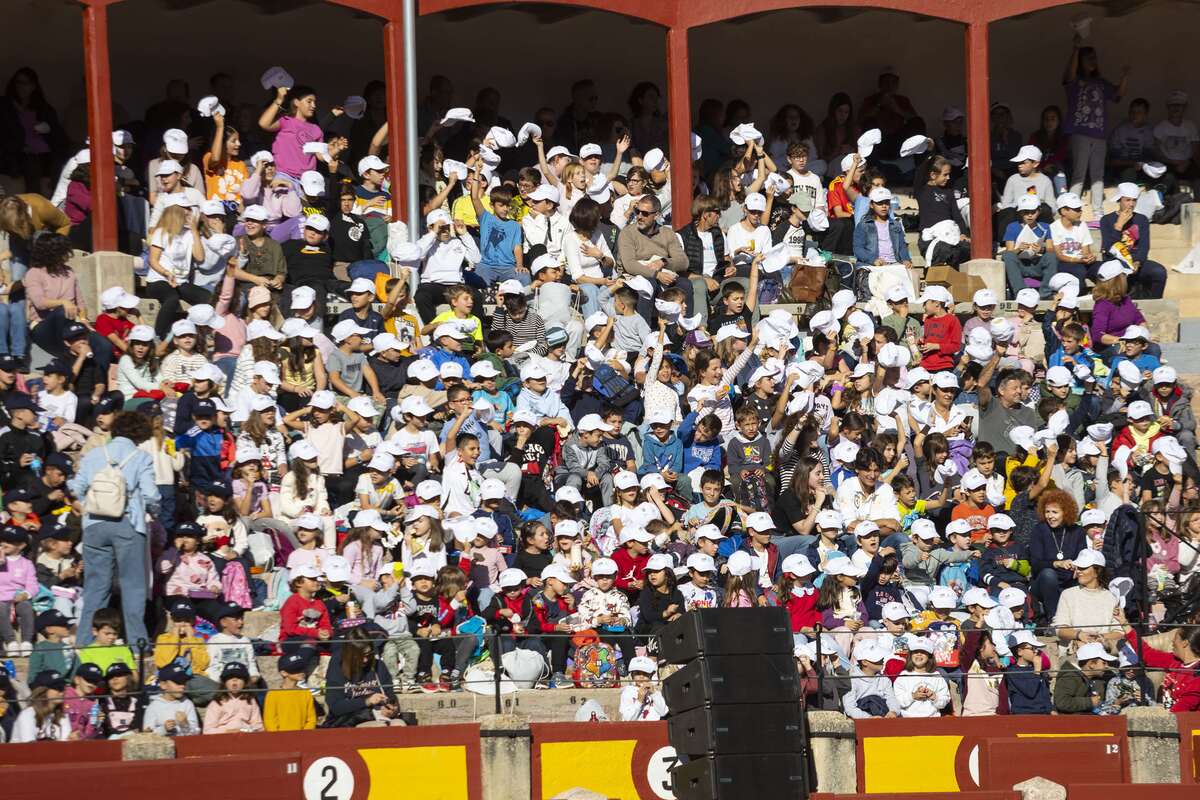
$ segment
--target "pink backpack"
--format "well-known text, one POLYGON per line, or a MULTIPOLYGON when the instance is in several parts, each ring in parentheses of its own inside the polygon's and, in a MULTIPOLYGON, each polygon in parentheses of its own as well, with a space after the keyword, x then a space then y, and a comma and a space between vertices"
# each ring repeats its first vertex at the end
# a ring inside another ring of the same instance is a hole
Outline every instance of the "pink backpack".
POLYGON ((226 564, 221 576, 222 588, 222 594, 226 601, 247 609, 253 607, 248 581, 243 563, 236 561, 231 561, 226 564))

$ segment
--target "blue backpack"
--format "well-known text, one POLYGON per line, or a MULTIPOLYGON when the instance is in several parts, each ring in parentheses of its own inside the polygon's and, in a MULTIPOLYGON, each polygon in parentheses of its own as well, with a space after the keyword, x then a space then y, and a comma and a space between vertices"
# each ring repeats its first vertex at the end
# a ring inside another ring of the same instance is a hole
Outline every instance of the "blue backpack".
POLYGON ((639 398, 638 389, 612 367, 607 364, 602 364, 595 368, 593 380, 593 387, 598 394, 609 401, 614 406, 623 407, 639 398))

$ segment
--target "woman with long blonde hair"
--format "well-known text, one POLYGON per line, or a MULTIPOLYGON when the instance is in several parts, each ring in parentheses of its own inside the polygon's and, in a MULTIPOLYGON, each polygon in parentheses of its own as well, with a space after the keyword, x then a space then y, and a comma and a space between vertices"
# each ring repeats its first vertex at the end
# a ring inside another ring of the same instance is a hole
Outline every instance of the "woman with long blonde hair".
POLYGON ((192 304, 209 303, 212 292, 196 286, 191 282, 195 265, 204 261, 205 253, 199 211, 179 205, 171 205, 163 211, 161 218, 149 233, 149 266, 141 296, 159 301, 160 309, 155 324, 156 334, 160 340, 165 340, 173 322, 182 317, 180 303, 185 300, 192 304))
POLYGON ((561 179, 562 189, 559 212, 568 218, 575 204, 585 197, 588 179, 586 170, 582 164, 576 161, 569 164, 564 168, 561 179))
POLYGON ((63 705, 63 694, 66 686, 65 679, 56 673, 42 672, 31 681, 32 689, 28 706, 21 712, 13 726, 11 742, 22 743, 41 741, 67 741, 71 736, 71 725, 63 705))

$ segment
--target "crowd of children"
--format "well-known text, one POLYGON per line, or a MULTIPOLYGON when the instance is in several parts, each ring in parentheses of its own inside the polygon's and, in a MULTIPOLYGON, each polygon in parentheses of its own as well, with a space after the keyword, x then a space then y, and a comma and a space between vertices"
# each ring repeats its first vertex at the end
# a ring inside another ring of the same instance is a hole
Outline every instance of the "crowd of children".
MULTIPOLYGON (((65 294, 73 277, 61 235, 44 231, 31 244, 28 269, 57 280, 34 300, 53 362, 31 374, 21 354, 0 355, 0 524, 0 635, 7 658, 29 658, 26 676, 0 673, 2 735, 13 741, 119 736, 141 729, 168 735, 403 723, 397 693, 458 691, 499 663, 510 679, 544 687, 628 685, 620 703, 624 719, 661 718, 657 635, 688 610, 716 607, 786 607, 809 703, 859 717, 1010 713, 1116 713, 1131 704, 1200 709, 1200 632, 1183 626, 1158 650, 1128 623, 1193 622, 1200 562, 1200 483, 1191 390, 1165 361, 1130 293, 1160 297, 1137 186, 1122 185, 1097 249, 1071 192, 1054 193, 1035 145, 1021 147, 1002 194, 1011 209, 1003 233, 1012 313, 986 288, 960 304, 945 285, 912 286, 907 248, 868 130, 825 192, 806 141, 769 142, 746 120, 728 134, 730 164, 705 177, 694 198, 670 198, 670 165, 660 148, 565 146, 534 122, 514 131, 463 108, 449 108, 426 139, 422 232, 391 223, 387 165, 371 151, 348 170, 343 106, 316 125, 316 92, 280 81, 258 125, 271 145, 244 161, 222 113, 203 101, 217 128, 205 169, 242 175, 240 196, 221 181, 189 186, 190 157, 169 130, 153 174, 155 216, 136 296, 117 286, 103 290, 95 322, 65 294), (149 578, 108 555, 114 532, 88 509, 110 448, 145 466, 129 528, 144 537, 149 578), (820 250, 854 254, 813 304, 767 310, 803 271, 827 264, 820 250), (279 624, 246 637, 246 612, 277 611, 279 624), (669 226, 671 202, 692 203, 694 222, 676 234, 669 226), (156 319, 142 320, 139 297, 158 300, 156 319), (1169 671, 1160 687, 1147 682, 1147 669, 1169 671)), ((927 262, 957 265, 964 251, 948 161, 932 151, 916 182, 927 262)), ((939 144, 916 134, 904 150, 918 156, 939 144)))

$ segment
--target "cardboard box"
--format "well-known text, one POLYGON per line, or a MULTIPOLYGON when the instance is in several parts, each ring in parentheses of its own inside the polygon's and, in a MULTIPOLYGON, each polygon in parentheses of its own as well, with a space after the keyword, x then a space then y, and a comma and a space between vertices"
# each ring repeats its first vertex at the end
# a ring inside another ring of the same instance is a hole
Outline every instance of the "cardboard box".
POLYGON ((950 290, 955 302, 971 302, 976 291, 986 288, 984 281, 978 276, 963 274, 953 267, 945 266, 927 268, 924 281, 926 285, 940 285, 945 286, 950 290))

